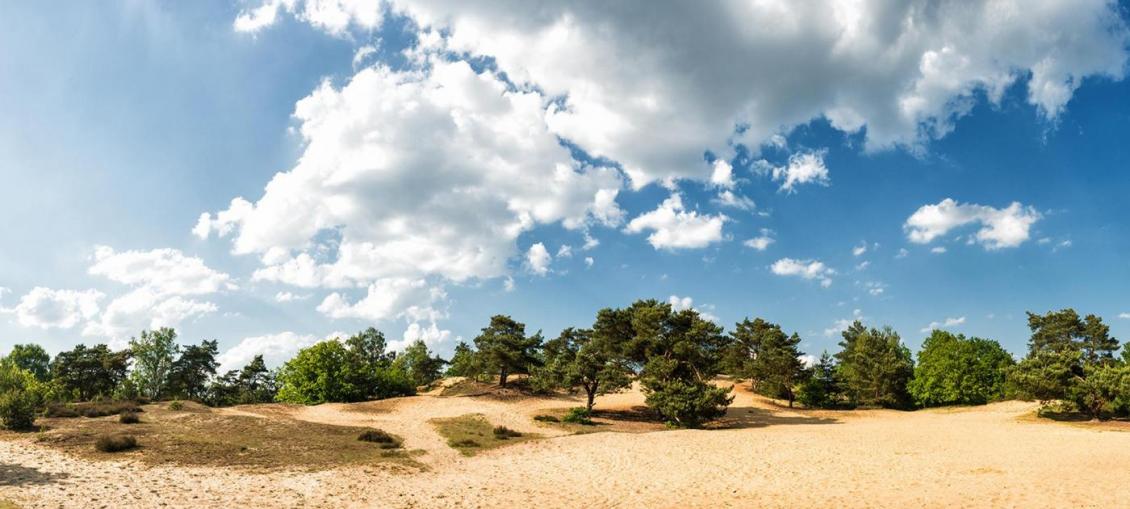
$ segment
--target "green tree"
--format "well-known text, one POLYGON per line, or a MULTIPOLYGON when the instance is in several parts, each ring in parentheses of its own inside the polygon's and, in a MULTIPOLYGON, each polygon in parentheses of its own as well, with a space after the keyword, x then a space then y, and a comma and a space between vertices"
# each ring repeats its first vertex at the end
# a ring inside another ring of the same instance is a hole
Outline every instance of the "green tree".
POLYGON ((353 385, 358 378, 354 372, 356 366, 351 361, 351 353, 339 340, 334 339, 320 342, 310 347, 300 350, 296 356, 285 363, 279 374, 280 387, 277 396, 277 401, 309 405, 330 402, 350 402, 361 401, 366 398, 366 388, 353 385))
POLYGON ((67 397, 75 397, 85 402, 97 395, 110 396, 118 385, 125 379, 128 372, 130 354, 129 350, 113 352, 103 343, 89 348, 82 344, 78 344, 72 350, 59 353, 52 362, 51 372, 62 393, 67 397))
POLYGON ((146 330, 142 331, 139 338, 131 338, 129 345, 134 361, 133 371, 130 376, 143 396, 156 400, 162 397, 167 387, 169 374, 171 370, 178 347, 176 343, 176 332, 170 328, 164 327, 154 331, 146 330))
POLYGON ((391 361, 389 354, 386 352, 387 344, 386 338, 382 332, 372 327, 370 327, 346 339, 345 346, 366 365, 374 369, 379 366, 387 366, 391 361))
POLYGON ((571 327, 566 329, 556 338, 546 342, 543 349, 545 360, 544 366, 536 369, 533 381, 535 387, 544 389, 581 387, 586 395, 586 410, 591 411, 594 406, 596 396, 617 392, 631 386, 631 373, 623 356, 607 336, 594 336, 591 329, 576 329, 571 327))
POLYGON ((995 341, 978 338, 967 339, 962 335, 957 335, 941 330, 934 330, 924 343, 918 354, 918 361, 914 371, 914 377, 908 385, 909 392, 918 406, 965 405, 978 405, 1002 398, 1004 394, 1006 372, 1015 364, 1011 356, 995 341))
POLYGON ((244 404, 264 403, 273 401, 278 390, 275 375, 267 368, 262 355, 256 355, 249 363, 240 370, 236 378, 239 389, 238 402, 244 404))
POLYGON ((39 382, 46 382, 50 377, 50 357, 40 345, 34 344, 15 344, 6 358, 20 368, 31 373, 39 382))
POLYGON ((907 385, 913 375, 914 367, 910 352, 902 343, 897 333, 889 327, 882 329, 868 329, 856 320, 843 334, 843 339, 840 343, 842 350, 835 355, 846 394, 853 405, 875 405, 893 408, 906 408, 910 406, 910 397, 907 391, 907 385))
POLYGON ((446 373, 447 376, 459 376, 471 378, 478 378, 483 372, 482 365, 475 351, 466 342, 460 342, 455 348, 446 373))
POLYGON ((219 365, 215 358, 218 353, 218 342, 214 340, 203 340, 200 345, 191 345, 183 347, 179 356, 171 365, 169 373, 169 393, 176 397, 201 401, 207 396, 208 382, 216 374, 216 370, 219 365))
POLYGON ((506 387, 509 374, 529 373, 529 369, 539 363, 536 353, 542 342, 540 331, 532 336, 525 336, 525 325, 505 315, 494 315, 489 324, 474 341, 478 355, 487 371, 499 374, 499 386, 506 387))
POLYGON ((747 319, 737 325, 735 331, 732 335, 735 344, 749 345, 745 372, 753 381, 753 387, 757 392, 775 398, 782 397, 788 400, 790 408, 795 400, 795 387, 804 374, 804 366, 799 356, 804 355, 798 349, 801 338, 795 333, 791 336, 786 335, 779 326, 758 318, 751 322, 747 319))
POLYGON ((428 385, 440 378, 446 361, 437 356, 433 356, 422 340, 417 340, 407 347, 401 354, 397 355, 393 363, 393 367, 403 372, 415 387, 428 385))
POLYGON ((593 328, 593 336, 616 346, 631 366, 639 370, 639 377, 648 405, 665 418, 669 424, 682 427, 696 427, 708 420, 720 417, 734 398, 728 394, 732 388, 715 387, 709 382, 716 374, 727 342, 720 327, 704 319, 694 310, 674 311, 670 305, 653 300, 640 300, 625 309, 606 309, 599 312, 593 328))
POLYGON ((825 350, 807 377, 802 383, 798 392, 798 399, 803 406, 811 408, 837 408, 843 405, 844 394, 838 376, 838 368, 834 358, 825 350))
POLYGON ((45 390, 43 386, 32 373, 20 367, 11 359, 0 360, 0 425, 7 429, 18 430, 30 429, 33 425, 35 417, 43 406, 45 390))
POLYGON ((1120 387, 1118 379, 1109 370, 1099 369, 1117 366, 1113 355, 1119 346, 1118 340, 1109 336, 1109 328, 1095 314, 1082 318, 1071 308, 1039 315, 1028 312, 1029 326, 1032 332, 1028 356, 1010 372, 1010 381, 1022 394, 1039 400, 1043 403, 1058 399, 1073 403, 1078 409, 1097 419, 1116 406, 1120 395, 1110 393, 1120 387))

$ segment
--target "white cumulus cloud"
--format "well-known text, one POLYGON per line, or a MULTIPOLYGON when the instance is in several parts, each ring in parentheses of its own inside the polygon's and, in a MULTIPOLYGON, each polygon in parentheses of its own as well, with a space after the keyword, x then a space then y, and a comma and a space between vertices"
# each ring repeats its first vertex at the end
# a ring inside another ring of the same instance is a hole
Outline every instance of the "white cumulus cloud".
POLYGON ((728 218, 724 215, 711 215, 685 210, 680 193, 672 193, 670 197, 661 203, 656 209, 640 215, 630 221, 625 229, 626 232, 635 234, 647 230, 654 231, 648 237, 649 243, 656 249, 672 249, 701 248, 723 239, 722 230, 723 224, 728 218))
POLYGON ((922 206, 907 219, 903 227, 909 240, 914 243, 927 244, 955 229, 974 224, 981 226, 974 235, 973 240, 988 250, 1016 247, 1029 239, 1031 226, 1043 217, 1035 208, 1015 202, 1004 208, 995 208, 990 206, 973 204, 962 204, 948 197, 937 204, 922 206))
POLYGON ((539 242, 532 245, 528 250, 526 256, 526 264, 529 271, 535 275, 544 276, 549 273, 549 266, 553 258, 545 247, 543 243, 539 242))
POLYGON ((965 316, 953 317, 947 318, 943 321, 935 321, 931 322, 919 331, 923 333, 927 333, 933 330, 952 327, 964 324, 966 320, 965 316))
POLYGON ((2 312, 14 314, 18 324, 25 327, 35 327, 43 329, 68 329, 94 318, 100 310, 99 301, 106 295, 95 290, 58 290, 42 287, 35 287, 20 298, 19 302, 13 308, 7 309, 0 308, 2 312))
POLYGON ((829 287, 832 283, 832 276, 836 274, 834 270, 818 260, 798 260, 790 258, 782 258, 773 263, 770 268, 774 274, 782 276, 793 276, 802 278, 808 280, 818 280, 823 287, 829 287))

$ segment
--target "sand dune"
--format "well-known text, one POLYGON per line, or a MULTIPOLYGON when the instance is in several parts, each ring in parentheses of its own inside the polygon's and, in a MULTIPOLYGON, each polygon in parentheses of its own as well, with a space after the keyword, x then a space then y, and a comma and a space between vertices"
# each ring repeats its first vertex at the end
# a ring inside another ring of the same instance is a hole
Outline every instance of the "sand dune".
MULTIPOLYGON (((77 458, 35 443, 34 436, 21 435, 0 440, 0 499, 8 498, 25 507, 225 507, 238 506, 291 507, 821 507, 1130 507, 1130 434, 1028 419, 1035 406, 1011 401, 975 408, 912 412, 878 411, 840 412, 791 411, 740 389, 722 429, 568 435, 564 430, 532 421, 532 416, 547 409, 574 406, 578 402, 566 399, 419 396, 351 405, 328 404, 313 407, 253 406, 222 410, 267 419, 295 419, 327 424, 378 427, 402 436, 408 449, 418 449, 425 471, 409 473, 376 465, 343 467, 320 471, 250 471, 231 468, 152 466, 134 460, 98 461, 77 458), (448 446, 427 420, 479 412, 493 423, 548 437, 463 457, 448 446)), ((628 408, 642 403, 642 395, 634 391, 598 399, 598 408, 628 408)))

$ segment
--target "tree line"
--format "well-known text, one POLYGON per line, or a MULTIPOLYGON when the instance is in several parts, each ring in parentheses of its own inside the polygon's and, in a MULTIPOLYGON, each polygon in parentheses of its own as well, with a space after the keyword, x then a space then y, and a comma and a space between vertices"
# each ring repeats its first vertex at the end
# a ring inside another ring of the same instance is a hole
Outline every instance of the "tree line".
POLYGON ((345 339, 333 338, 303 349, 277 369, 269 371, 260 355, 241 369, 218 373, 216 340, 181 346, 171 328, 144 331, 123 350, 114 351, 102 344, 89 347, 80 344, 51 358, 38 344, 16 345, 0 363, 0 417, 5 427, 27 427, 46 402, 86 401, 99 398, 129 400, 188 399, 215 406, 276 401, 305 404, 360 401, 408 395, 446 375, 493 381, 506 388, 520 374, 526 387, 537 392, 574 391, 584 394, 586 411, 591 411, 598 396, 623 391, 638 381, 648 406, 671 426, 696 427, 723 415, 733 399, 730 386, 715 381, 720 374, 747 384, 757 393, 814 408, 884 407, 902 409, 949 405, 974 405, 1009 398, 1038 400, 1055 412, 1077 412, 1095 419, 1130 414, 1130 348, 1116 357, 1120 345, 1097 315, 1080 316, 1072 309, 1027 315, 1031 335, 1028 354, 1018 362, 996 341, 935 330, 924 340, 916 361, 893 328, 868 328, 857 320, 843 332, 837 353, 824 352, 811 366, 802 361, 801 337, 761 318, 742 320, 728 333, 692 309, 677 310, 664 301, 640 300, 626 307, 601 309, 590 327, 569 327, 548 341, 540 331, 528 334, 525 325, 506 315, 494 315, 471 343, 460 342, 449 361, 434 355, 421 340, 396 353, 390 352, 384 334, 372 327, 345 339))

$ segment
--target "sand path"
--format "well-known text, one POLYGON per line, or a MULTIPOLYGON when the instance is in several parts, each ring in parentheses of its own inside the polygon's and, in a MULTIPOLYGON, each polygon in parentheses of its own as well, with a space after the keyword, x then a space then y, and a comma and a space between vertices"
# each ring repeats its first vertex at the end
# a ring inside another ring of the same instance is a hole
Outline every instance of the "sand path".
MULTIPOLYGON (((352 467, 312 473, 296 472, 251 473, 232 469, 152 467, 138 463, 82 461, 34 444, 33 437, 0 443, 0 495, 28 507, 161 507, 264 507, 528 507, 842 507, 1130 507, 1130 434, 1024 419, 1033 410, 1032 404, 1011 402, 966 409, 906 413, 890 411, 812 413, 783 409, 740 390, 728 418, 736 429, 571 435, 521 443, 465 458, 448 449, 426 420, 480 412, 492 421, 522 430, 551 434, 528 419, 542 408, 576 405, 568 400, 453 398, 418 397, 352 405, 326 405, 285 410, 296 418, 334 424, 373 425, 404 436, 408 447, 424 449, 428 471, 413 474, 395 473, 376 467, 352 467)), ((637 392, 599 399, 599 405, 633 405, 642 400, 637 392)), ((231 410, 257 414, 257 408, 231 410)))

